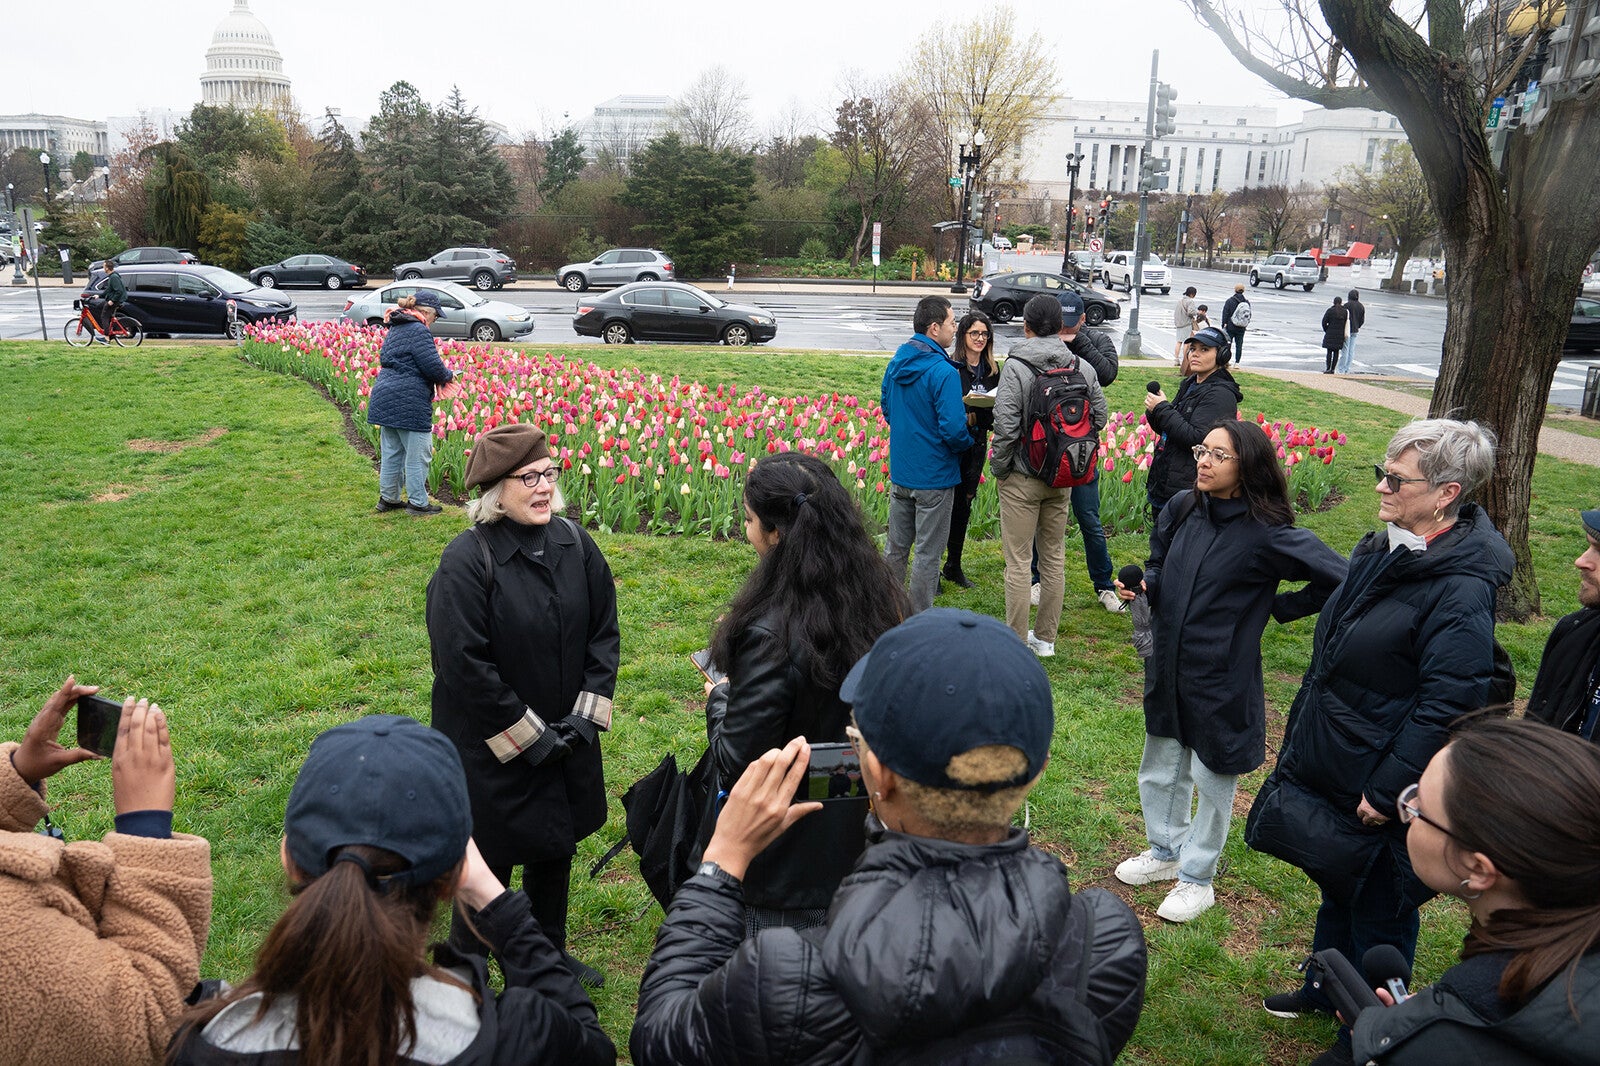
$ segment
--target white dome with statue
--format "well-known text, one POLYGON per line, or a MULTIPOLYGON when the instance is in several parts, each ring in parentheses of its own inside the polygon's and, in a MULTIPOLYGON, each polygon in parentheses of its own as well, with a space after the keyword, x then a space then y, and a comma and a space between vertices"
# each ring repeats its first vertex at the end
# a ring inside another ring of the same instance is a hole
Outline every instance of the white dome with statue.
POLYGON ((233 10, 218 23, 206 56, 206 71, 201 75, 202 103, 215 106, 256 107, 288 106, 292 84, 284 74, 282 58, 267 27, 250 10, 248 0, 234 0, 233 10))

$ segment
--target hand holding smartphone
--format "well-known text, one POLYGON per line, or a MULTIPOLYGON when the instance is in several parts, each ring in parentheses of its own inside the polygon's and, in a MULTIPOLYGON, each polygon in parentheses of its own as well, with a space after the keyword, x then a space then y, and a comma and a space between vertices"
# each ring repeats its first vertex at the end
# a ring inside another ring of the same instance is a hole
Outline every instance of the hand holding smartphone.
POLYGON ((727 675, 711 661, 711 650, 707 647, 690 655, 690 660, 713 687, 728 679, 727 675))
POLYGON ((77 742, 79 747, 103 757, 110 757, 114 752, 122 711, 122 703, 97 695, 81 695, 77 701, 77 742))

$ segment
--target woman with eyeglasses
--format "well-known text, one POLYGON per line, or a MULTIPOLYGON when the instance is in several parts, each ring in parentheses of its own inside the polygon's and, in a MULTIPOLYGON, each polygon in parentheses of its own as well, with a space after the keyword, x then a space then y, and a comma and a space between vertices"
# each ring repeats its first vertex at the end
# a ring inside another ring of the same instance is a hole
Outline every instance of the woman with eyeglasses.
MULTIPOLYGON (((707 687, 707 737, 718 783, 712 794, 730 789, 751 762, 802 735, 810 743, 845 743, 850 710, 838 694, 846 673, 878 637, 911 613, 909 601, 864 526, 859 508, 828 465, 814 456, 788 451, 761 459, 749 472, 744 489, 745 535, 756 554, 756 565, 718 623, 711 641, 712 661, 727 677, 707 687)), ((821 923, 840 876, 807 859, 813 848, 836 849, 820 820, 798 825, 752 867, 745 890, 747 933, 774 926, 812 927, 821 923)), ((701 844, 709 839, 715 819, 704 819, 701 844)), ((858 852, 863 843, 857 823, 852 845, 858 852)))
POLYGON ((1459 963, 1397 1006, 1362 1011, 1353 1031, 1354 1061, 1400 1066, 1445 1063, 1493 1063, 1505 1066, 1600 1063, 1600 821, 1600 748, 1538 722, 1488 717, 1474 720, 1431 759, 1420 780, 1401 791, 1396 812, 1413 870, 1430 889, 1463 899, 1472 919, 1459 963))
POLYGON ((941 576, 962 588, 971 588, 973 584, 964 574, 961 564, 964 544, 972 508, 988 453, 988 438, 994 422, 993 396, 998 386, 999 370, 993 358, 992 323, 982 312, 972 311, 962 317, 958 325, 952 361, 960 374, 962 393, 966 403, 968 429, 974 442, 962 455, 960 461, 962 480, 953 504, 946 559, 941 576))
MULTIPOLYGON (((467 773, 475 838, 490 869, 502 884, 510 884, 513 867, 520 866, 532 913, 580 981, 598 986, 602 976, 566 952, 568 888, 576 843, 604 825, 607 807, 598 734, 610 727, 619 656, 616 588, 607 561, 587 531, 559 513, 565 506, 557 485, 559 473, 542 430, 524 423, 502 425, 477 436, 467 463, 465 485, 479 492, 466 508, 473 525, 449 543, 427 588, 426 615, 433 664, 432 725, 454 741, 467 773)), ((451 946, 481 954, 484 949, 458 920, 452 927, 451 946)))
MULTIPOLYGON (((1260 766, 1265 758, 1265 705, 1260 644, 1269 616, 1283 623, 1317 612, 1345 576, 1347 561, 1310 531, 1295 527, 1284 471, 1267 436, 1256 423, 1235 420, 1218 423, 1193 450, 1197 467, 1196 487, 1169 500, 1152 531, 1143 584, 1151 606, 1154 651, 1145 662, 1145 740, 1138 780, 1149 848, 1116 867, 1118 880, 1134 885, 1177 880, 1156 913, 1166 921, 1188 922, 1214 905, 1213 880, 1229 829, 1238 777, 1260 766), (1281 582, 1307 582, 1302 589, 1279 593, 1281 582)), ((1120 597, 1130 601, 1137 593, 1117 583, 1120 597)))
MULTIPOLYGON (((1466 501, 1493 473, 1495 444, 1492 434, 1478 423, 1433 418, 1410 423, 1393 437, 1377 473, 1378 516, 1387 529, 1368 534, 1352 552, 1348 577, 1325 605, 1317 623, 1311 661, 1289 715, 1277 765, 1256 797, 1246 827, 1247 844, 1302 868, 1322 892, 1311 950, 1335 948, 1357 961, 1375 944, 1393 944, 1409 961, 1415 953, 1419 906, 1435 893, 1413 873, 1394 810, 1399 792, 1420 776, 1459 718, 1492 702, 1495 590, 1512 577, 1513 554, 1482 508, 1466 501)), ((1326 998, 1308 980, 1298 990, 1268 997, 1264 1008, 1280 1017, 1329 1008, 1326 998)), ((1349 1062, 1348 1030, 1341 1030, 1340 1042, 1318 1061, 1324 1065, 1349 1062)))

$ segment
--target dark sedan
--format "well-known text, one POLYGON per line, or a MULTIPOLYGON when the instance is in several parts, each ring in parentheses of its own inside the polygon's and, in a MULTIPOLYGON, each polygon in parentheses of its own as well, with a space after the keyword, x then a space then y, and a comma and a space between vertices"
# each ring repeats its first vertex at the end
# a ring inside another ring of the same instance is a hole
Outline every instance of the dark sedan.
POLYGON ((758 307, 727 303, 694 286, 675 282, 638 282, 620 287, 605 295, 577 302, 572 325, 579 336, 601 337, 606 343, 629 343, 634 340, 697 341, 742 345, 770 341, 778 332, 774 316, 758 307))
MULTIPOLYGON (((137 265, 118 269, 128 289, 128 298, 120 314, 138 319, 147 334, 167 333, 229 335, 235 328, 229 324, 228 305, 234 304, 238 328, 266 320, 290 320, 297 316, 297 307, 287 295, 254 286, 246 279, 219 267, 167 264, 147 266, 137 265)), ((83 294, 98 296, 105 283, 103 274, 83 294)))
POLYGON ((1059 274, 1039 272, 1005 272, 985 276, 977 282, 969 299, 969 307, 984 313, 997 322, 1006 323, 1019 314, 1024 304, 1034 295, 1044 294, 1059 298, 1063 290, 1079 294, 1084 304, 1086 325, 1096 326, 1121 317, 1121 302, 1059 274))
POLYGON ((303 254, 289 257, 277 263, 250 270, 250 282, 265 288, 305 286, 336 290, 347 287, 362 288, 367 284, 367 275, 364 269, 336 257, 318 254, 303 254))
POLYGON ((1563 352, 1569 354, 1593 353, 1600 350, 1600 300, 1580 296, 1575 302, 1568 333, 1563 346, 1563 352))

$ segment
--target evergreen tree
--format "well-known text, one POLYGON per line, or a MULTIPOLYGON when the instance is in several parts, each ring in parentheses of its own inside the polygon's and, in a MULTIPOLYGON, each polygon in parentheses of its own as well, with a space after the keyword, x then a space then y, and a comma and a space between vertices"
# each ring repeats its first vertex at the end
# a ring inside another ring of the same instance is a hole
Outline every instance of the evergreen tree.
POLYGON ((546 152, 543 177, 538 186, 540 194, 547 199, 557 195, 580 175, 587 164, 583 157, 585 147, 579 140, 576 130, 569 125, 553 137, 546 152))
POLYGON ((154 164, 147 179, 148 200, 152 233, 160 243, 189 248, 196 248, 203 216, 211 201, 211 183, 206 174, 198 168, 183 149, 170 140, 153 146, 145 152, 154 164))
POLYGON ((686 144, 677 133, 670 133, 650 144, 632 160, 631 175, 620 202, 639 209, 647 221, 634 229, 645 232, 677 262, 680 273, 692 276, 725 273, 729 264, 746 251, 754 240, 754 228, 748 220, 748 208, 754 198, 755 175, 751 157, 725 149, 714 151, 703 146, 686 144))

